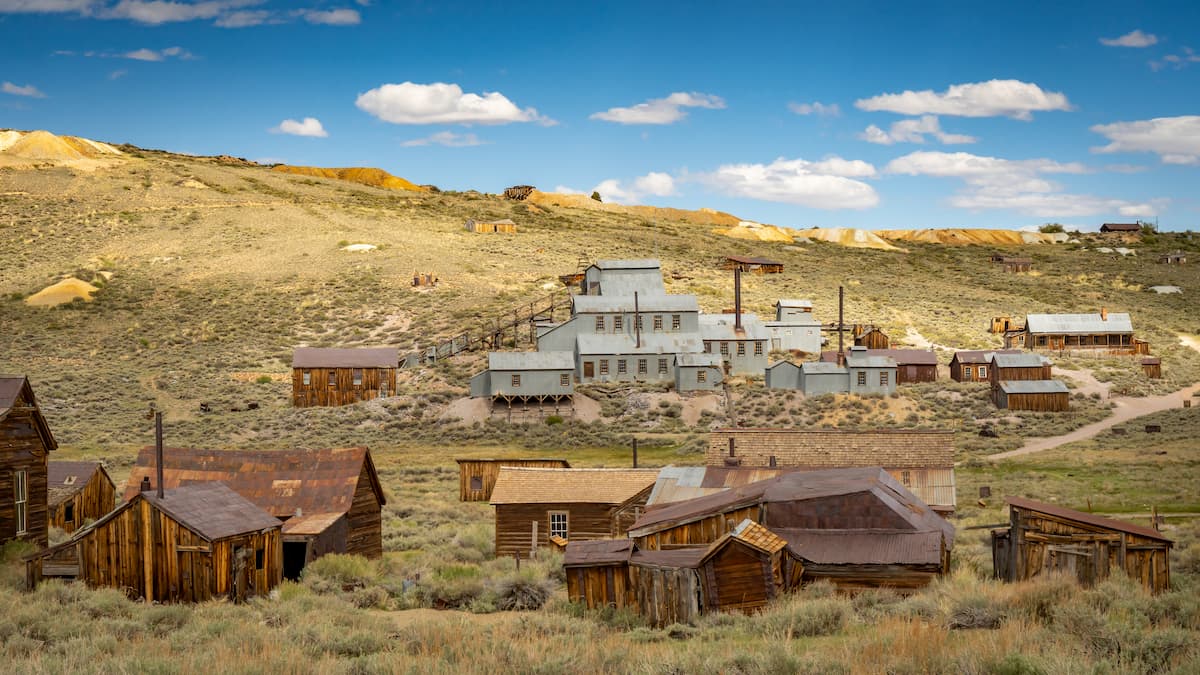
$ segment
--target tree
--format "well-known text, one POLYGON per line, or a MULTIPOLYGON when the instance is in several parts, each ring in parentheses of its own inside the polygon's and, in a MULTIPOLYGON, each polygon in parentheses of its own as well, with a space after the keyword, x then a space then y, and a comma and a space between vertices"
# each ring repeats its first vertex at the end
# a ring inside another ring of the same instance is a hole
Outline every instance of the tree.
POLYGON ((601 196, 599 192, 594 190, 590 198, 598 202, 602 202, 601 196))
POLYGON ((1047 223, 1039 228, 1039 232, 1044 233, 1061 233, 1065 232, 1064 226, 1058 223, 1047 223))

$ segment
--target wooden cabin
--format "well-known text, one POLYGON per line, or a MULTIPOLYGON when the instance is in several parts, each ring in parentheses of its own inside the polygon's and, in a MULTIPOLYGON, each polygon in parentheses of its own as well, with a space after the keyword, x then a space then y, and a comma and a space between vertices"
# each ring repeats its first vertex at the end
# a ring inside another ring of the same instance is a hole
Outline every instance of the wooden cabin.
POLYGON ((47 542, 48 507, 47 466, 48 455, 57 448, 57 444, 37 403, 28 379, 23 376, 0 376, 0 545, 16 538, 44 546, 47 542))
POLYGON ((1158 259, 1158 262, 1162 264, 1175 265, 1185 264, 1187 261, 1187 254, 1182 251, 1175 251, 1161 255, 1158 259))
POLYGON ((1129 313, 1110 313, 1102 307, 1098 314, 1031 314, 1027 316, 1024 328, 1007 332, 1004 337, 1006 348, 1024 348, 1037 351, 1075 351, 1089 353, 1134 354, 1149 354, 1149 343, 1134 337, 1131 319, 1129 313))
MULTIPOLYGON (((930 350, 904 349, 875 349, 869 348, 863 353, 868 357, 882 357, 891 358, 897 365, 897 384, 925 382, 932 382, 938 380, 938 358, 936 353, 930 350)), ((821 353, 820 361, 830 363, 838 363, 837 351, 825 351, 821 353)))
POLYGON ((549 545, 550 536, 559 536, 569 541, 615 538, 624 536, 632 523, 641 515, 657 475, 656 469, 592 469, 501 467, 489 501, 495 508, 495 552, 497 556, 528 555, 549 545))
MULTIPOLYGON (((281 522, 220 482, 205 482, 166 490, 161 497, 154 491, 141 492, 101 519, 77 531, 69 541, 26 557, 27 580, 31 587, 44 579, 42 561, 62 558, 62 553, 73 553, 76 561, 74 577, 92 587, 120 588, 131 597, 157 602, 201 602, 224 597, 237 602, 269 593, 281 581, 283 568, 281 522)), ((58 576, 66 576, 60 566, 58 576)))
POLYGON ((989 380, 995 388, 1001 381, 1019 381, 1050 380, 1052 375, 1052 363, 1049 359, 1038 354, 1013 350, 997 352, 991 352, 990 364, 989 380))
MULTIPOLYGON (((180 448, 164 448, 163 482, 166 490, 198 482, 222 482, 246 499, 282 521, 284 576, 290 579, 298 578, 306 563, 328 553, 344 553, 376 558, 382 557, 381 511, 386 502, 369 450, 364 447, 312 450, 249 451, 245 450, 221 451, 180 448)), ((124 500, 130 500, 142 492, 143 481, 154 482, 156 470, 154 447, 146 447, 140 452, 125 487, 124 500)))
POLYGON ((605 539, 569 542, 564 553, 563 566, 566 577, 568 600, 584 604, 589 609, 609 607, 622 608, 636 604, 633 588, 630 584, 629 565, 633 550, 633 542, 627 538, 617 539, 605 539))
POLYGON ((89 521, 97 520, 113 509, 116 504, 116 489, 115 484, 101 463, 94 461, 50 461, 48 465, 48 511, 49 525, 71 533, 89 521))
POLYGON ((459 467, 460 491, 460 502, 489 501, 501 467, 570 468, 569 462, 564 459, 529 458, 496 459, 474 458, 455 459, 459 467))
POLYGON ((788 543, 789 552, 798 562, 801 569, 801 583, 805 584, 827 579, 840 589, 851 590, 885 587, 904 592, 923 588, 939 576, 949 573, 950 551, 940 531, 854 530, 796 529, 779 528, 774 531, 788 543))
POLYGON ((699 569, 704 593, 703 606, 708 611, 738 611, 749 614, 762 609, 772 600, 800 585, 803 566, 791 557, 787 550, 788 543, 775 533, 746 518, 728 533, 709 546, 700 561, 699 569))
POLYGON ((1158 357, 1148 357, 1142 359, 1140 364, 1146 377, 1153 379, 1162 379, 1162 374, 1161 359, 1158 357))
POLYGON ((952 358, 949 365, 951 379, 958 382, 991 382, 990 363, 993 354, 1022 354, 1021 350, 1015 349, 1007 350, 961 350, 956 352, 952 358))
POLYGON ((1137 234, 1141 232, 1141 223, 1103 223, 1099 230, 1101 233, 1132 234, 1137 234))
POLYGON ((294 407, 335 406, 351 404, 389 396, 396 391, 396 373, 399 363, 399 352, 395 347, 342 349, 332 348, 305 348, 296 348, 293 359, 293 403, 294 407))
POLYGON ((997 316, 992 318, 990 323, 989 332, 995 334, 1005 333, 1009 331, 1017 329, 1017 325, 1015 324, 1010 316, 997 316))
POLYGON ((887 350, 890 346, 890 341, 887 335, 879 329, 875 327, 869 327, 855 326, 852 332, 854 336, 854 346, 858 346, 865 347, 869 350, 887 350))
POLYGON ((782 273, 785 265, 781 262, 764 258, 733 255, 729 255, 725 257, 722 267, 727 270, 739 269, 743 272, 748 272, 758 274, 767 274, 782 273))
POLYGON ((1003 271, 1007 273, 1014 273, 1029 272, 1032 268, 1032 259, 1027 257, 1018 257, 999 254, 995 254, 989 259, 992 263, 1000 266, 1003 271))
POLYGON ((477 233, 517 233, 517 227, 514 221, 510 219, 503 219, 492 221, 477 221, 473 219, 468 219, 464 226, 467 231, 477 233))
MULTIPOLYGON (((716 467, 749 469, 806 470, 882 466, 889 475, 939 514, 953 513, 956 507, 955 458, 954 432, 948 431, 875 430, 869 431, 739 428, 724 428, 711 431, 705 462, 711 471, 716 467)), ((723 486, 724 482, 737 481, 715 473, 690 479, 688 483, 716 490, 745 485, 745 481, 723 486)), ((690 496, 702 496, 694 491, 690 496)), ((764 475, 757 480, 773 477, 764 475)))
POLYGON ((1016 380, 1012 381, 1001 381, 992 390, 992 401, 998 408, 1010 410, 1025 410, 1041 412, 1060 412, 1068 410, 1070 406, 1070 393, 1065 384, 1058 380, 1016 380))
POLYGON ((1170 589, 1169 553, 1173 542, 1154 529, 1023 498, 1012 497, 1007 500, 1010 508, 1010 528, 992 531, 992 547, 995 578, 1007 581, 1022 581, 1051 573, 1063 573, 1085 586, 1091 586, 1117 572, 1123 571, 1153 593, 1170 589))

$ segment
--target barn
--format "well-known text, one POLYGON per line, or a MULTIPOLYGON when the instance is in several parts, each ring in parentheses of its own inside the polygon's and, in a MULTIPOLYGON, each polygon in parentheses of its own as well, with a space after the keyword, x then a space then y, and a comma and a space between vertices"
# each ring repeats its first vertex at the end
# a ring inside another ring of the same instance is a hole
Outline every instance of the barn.
MULTIPOLYGON (((222 482, 249 501, 282 521, 284 576, 290 579, 298 578, 306 563, 328 553, 345 553, 377 558, 382 555, 382 507, 386 502, 369 450, 365 447, 283 451, 212 450, 179 448, 164 449, 163 484, 166 489, 202 482, 222 482)), ((129 500, 142 493, 145 484, 153 485, 156 467, 154 447, 147 447, 140 452, 125 487, 124 499, 129 500)))
MULTIPOLYGON (((938 358, 936 353, 931 350, 903 349, 869 349, 857 352, 868 357, 879 357, 890 358, 896 363, 897 369, 896 380, 898 384, 925 382, 932 382, 938 380, 938 358)), ((820 361, 830 363, 837 363, 837 351, 823 351, 821 355, 820 361)))
POLYGON ((1044 412, 1061 412, 1069 409, 1069 391, 1065 384, 1058 380, 1017 380, 1015 381, 1001 381, 992 391, 993 402, 998 408, 1012 410, 1026 410, 1044 412))
POLYGON ((294 350, 292 383, 294 407, 337 406, 351 404, 389 396, 396 391, 396 373, 399 363, 399 353, 395 347, 365 348, 305 348, 294 350))
POLYGON ((1007 499, 1010 509, 1010 528, 992 531, 992 548, 995 577, 1007 581, 1022 581, 1051 573, 1064 573, 1085 586, 1091 586, 1117 572, 1123 571, 1151 592, 1161 592, 1170 588, 1169 554, 1173 542, 1154 529, 1019 497, 1011 497, 1007 499))
POLYGON ((91 525, 81 528, 69 541, 26 557, 27 581, 33 586, 43 578, 43 561, 69 559, 73 553, 75 567, 73 576, 60 567, 54 576, 74 577, 93 587, 109 587, 124 590, 129 596, 156 602, 200 602, 220 598, 240 601, 269 593, 281 581, 283 566, 280 521, 242 497, 221 482, 204 482, 163 491, 161 495, 153 491, 142 492, 91 525))
POLYGON ((955 352, 950 362, 949 367, 951 379, 958 382, 990 382, 990 364, 993 354, 1000 354, 1012 355, 1023 353, 1018 349, 1011 349, 1007 350, 963 350, 955 352))
POLYGON ((460 501, 490 501, 492 492, 501 467, 560 468, 570 468, 569 462, 564 459, 536 458, 517 458, 505 459, 483 458, 460 458, 455 460, 459 467, 460 491, 460 501))
POLYGON ((100 519, 116 506, 116 487, 103 465, 94 461, 50 461, 48 465, 48 524, 70 534, 87 522, 100 519))
POLYGON ((628 528, 641 514, 657 476, 656 469, 594 469, 501 467, 493 489, 490 502, 495 508, 495 555, 500 556, 524 555, 549 545, 550 537, 557 536, 568 541, 614 538, 624 536, 628 528))
POLYGON ((47 542, 47 460, 49 453, 57 449, 57 444, 37 403, 28 379, 23 376, 0 376, 0 544, 17 538, 44 546, 47 542))

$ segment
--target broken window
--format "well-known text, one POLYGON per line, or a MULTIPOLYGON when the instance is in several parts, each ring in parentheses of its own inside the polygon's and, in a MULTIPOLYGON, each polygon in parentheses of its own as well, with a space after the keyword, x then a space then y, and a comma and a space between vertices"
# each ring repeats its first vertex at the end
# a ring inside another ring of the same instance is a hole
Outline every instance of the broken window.
POLYGON ((885 387, 889 385, 889 373, 885 371, 880 373, 879 382, 880 386, 885 386, 885 387))
POLYGON ((479 491, 483 490, 483 477, 479 475, 474 475, 470 477, 470 490, 475 491, 479 491))
POLYGON ((549 513, 549 536, 553 537, 556 536, 568 540, 569 524, 568 512, 562 511, 553 511, 549 513))

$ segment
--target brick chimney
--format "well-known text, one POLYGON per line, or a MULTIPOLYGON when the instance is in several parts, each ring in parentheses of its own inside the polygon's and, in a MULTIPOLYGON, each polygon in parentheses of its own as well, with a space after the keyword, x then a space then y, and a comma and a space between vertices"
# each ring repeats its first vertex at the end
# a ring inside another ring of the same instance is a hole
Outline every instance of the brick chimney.
POLYGON ((143 476, 139 488, 139 492, 147 492, 152 490, 151 482, 149 476, 143 476))
POLYGON ((1100 310, 1100 317, 1102 321, 1107 321, 1107 310, 1105 307, 1101 307, 1100 310))

